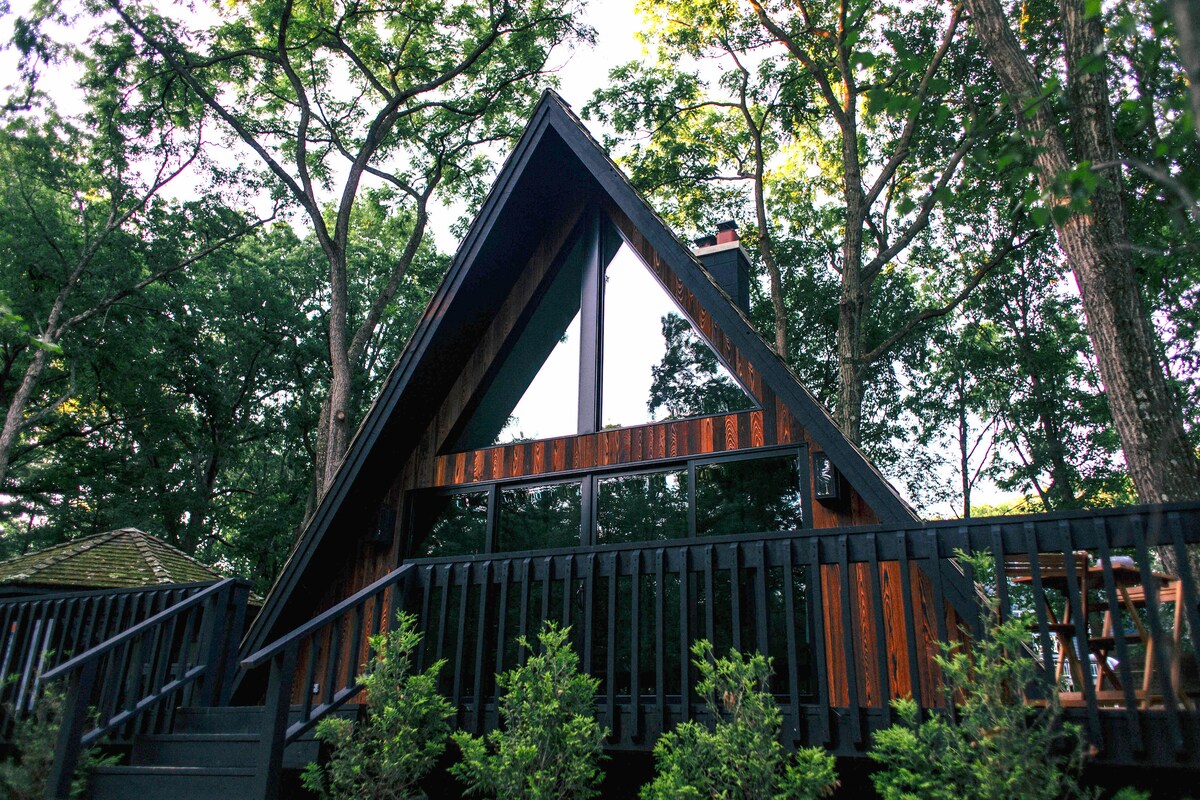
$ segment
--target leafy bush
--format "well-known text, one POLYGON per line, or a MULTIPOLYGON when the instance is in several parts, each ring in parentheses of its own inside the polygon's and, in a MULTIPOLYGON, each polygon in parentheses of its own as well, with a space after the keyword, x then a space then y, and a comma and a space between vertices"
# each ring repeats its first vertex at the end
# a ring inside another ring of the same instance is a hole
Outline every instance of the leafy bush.
POLYGON ((883 767, 872 779, 884 800, 988 800, 1056 798, 1089 796, 1076 781, 1082 762, 1083 741, 1079 727, 1062 723, 1057 693, 1043 681, 1027 648, 1028 630, 1025 619, 1015 618, 1000 623, 994 605, 985 611, 982 638, 972 643, 971 653, 948 644, 936 659, 942 671, 945 702, 957 711, 953 716, 935 713, 923 722, 914 701, 905 698, 892 703, 902 721, 876 734, 869 756, 883 767), (1040 685, 1047 700, 1041 708, 1025 703, 1026 689, 1040 685))
POLYGON ((454 708, 437 691, 437 676, 445 662, 441 660, 422 673, 412 673, 413 655, 421 639, 414 616, 400 612, 395 629, 370 637, 370 648, 378 654, 360 680, 368 699, 364 720, 358 722, 327 717, 317 726, 316 737, 333 748, 327 764, 309 764, 301 777, 305 787, 330 800, 397 800, 414 796, 418 782, 425 776, 445 749, 454 708))
MULTIPOLYGON (((580 673, 578 658, 568 642, 570 628, 560 629, 556 624, 548 622, 538 637, 541 652, 531 654, 525 665, 508 671, 497 677, 502 728, 489 734, 486 739, 459 732, 452 737, 462 750, 463 758, 450 771, 467 785, 468 793, 515 800, 585 800, 598 794, 602 742, 608 731, 600 727, 594 716, 598 680, 580 673)), ((520 638, 519 646, 533 651, 526 639, 520 638)))
MULTIPOLYGON (((0 761, 0 797, 9 800, 43 800, 53 764, 65 698, 58 685, 47 685, 34 707, 32 713, 16 721, 13 731, 13 740, 17 751, 14 757, 0 761)), ((103 756, 97 748, 88 748, 80 754, 79 763, 71 786, 70 797, 81 798, 85 796, 88 776, 92 769, 116 763, 119 759, 114 756, 103 756)))
POLYGON ((654 751, 658 776, 640 792, 643 800, 675 800, 679 798, 723 798, 727 800, 809 800, 830 795, 838 785, 833 756, 819 748, 803 749, 789 756, 779 741, 782 717, 769 690, 770 660, 758 652, 745 658, 734 649, 726 658, 715 658, 711 643, 701 640, 691 647, 700 676, 697 688, 716 722, 712 730, 695 722, 684 723, 659 739, 654 751))

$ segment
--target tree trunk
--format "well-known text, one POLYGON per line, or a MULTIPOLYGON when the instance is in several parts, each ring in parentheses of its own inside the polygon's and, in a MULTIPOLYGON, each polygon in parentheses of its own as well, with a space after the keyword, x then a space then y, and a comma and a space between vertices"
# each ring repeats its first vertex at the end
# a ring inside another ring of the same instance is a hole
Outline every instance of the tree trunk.
POLYGON ((330 383, 322 411, 321 427, 318 438, 317 484, 320 488, 319 495, 323 496, 333 481, 349 443, 349 405, 351 397, 352 367, 349 355, 347 267, 345 252, 329 252, 331 298, 329 316, 329 353, 331 372, 330 383))
POLYGON ((836 420, 843 434, 856 445, 861 442, 861 420, 864 389, 863 362, 863 320, 869 288, 864 282, 862 267, 863 229, 867 211, 860 170, 854 98, 847 93, 845 120, 842 129, 842 154, 845 179, 844 193, 845 207, 845 237, 842 250, 842 276, 838 324, 839 376, 839 392, 836 420))
POLYGON ((35 350, 32 360, 26 369, 20 384, 9 402, 3 425, 0 429, 0 488, 4 485, 10 458, 24 424, 26 412, 34 390, 40 380, 46 364, 47 351, 39 348, 35 350))
MULTIPOLYGON (((1128 467, 1142 502, 1166 502, 1200 498, 1200 464, 1187 438, 1180 410, 1155 351, 1153 328, 1143 305, 1132 263, 1121 198, 1114 178, 1112 186, 1100 188, 1091 198, 1089 210, 1054 217, 1058 243, 1076 276, 1097 361, 1128 467)), ((975 30, 1013 105, 1014 112, 1039 149, 1036 164, 1042 189, 1053 194, 1056 179, 1072 166, 1066 144, 1046 104, 1038 99, 1042 89, 1006 20, 998 0, 967 0, 975 30)), ((1104 72, 1087 63, 1102 40, 1099 19, 1085 20, 1081 1, 1063 0, 1063 23, 1070 78, 1071 115, 1080 159, 1097 163, 1113 160, 1111 118, 1104 72)), ((1052 194, 1060 205, 1069 200, 1052 194)))

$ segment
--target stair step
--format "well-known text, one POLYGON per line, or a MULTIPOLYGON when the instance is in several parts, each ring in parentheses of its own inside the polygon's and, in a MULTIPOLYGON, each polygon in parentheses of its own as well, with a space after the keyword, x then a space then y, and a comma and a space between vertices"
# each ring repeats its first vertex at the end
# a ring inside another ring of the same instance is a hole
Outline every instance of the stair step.
POLYGON ((91 773, 90 800, 150 800, 154 798, 168 798, 172 800, 231 800, 250 796, 254 786, 254 770, 246 768, 217 767, 145 766, 99 767, 91 773))
MULTIPOLYGON (((177 709, 173 729, 173 733, 236 733, 257 734, 261 731, 263 706, 222 706, 224 707, 206 708, 185 707, 177 709)), ((333 713, 338 717, 354 718, 358 713, 359 704, 346 704, 333 713)), ((300 719, 300 706, 294 706, 290 712, 289 724, 300 719)))
MULTIPOLYGON (((222 767, 254 767, 260 754, 260 737, 254 734, 236 733, 186 733, 182 734, 143 735, 135 740, 131 755, 131 764, 135 766, 199 766, 222 767)), ((283 768, 288 769, 300 769, 318 758, 319 745, 311 734, 307 734, 288 746, 284 753, 283 768)))

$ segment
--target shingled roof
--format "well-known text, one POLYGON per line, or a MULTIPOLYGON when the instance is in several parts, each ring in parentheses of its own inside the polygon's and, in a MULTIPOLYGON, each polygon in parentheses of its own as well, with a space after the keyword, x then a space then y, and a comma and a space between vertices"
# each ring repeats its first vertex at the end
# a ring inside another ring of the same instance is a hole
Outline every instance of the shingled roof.
POLYGON ((134 528, 124 528, 82 538, 0 562, 0 589, 10 590, 17 587, 48 589, 89 589, 122 588, 215 581, 224 577, 211 568, 155 537, 134 528))

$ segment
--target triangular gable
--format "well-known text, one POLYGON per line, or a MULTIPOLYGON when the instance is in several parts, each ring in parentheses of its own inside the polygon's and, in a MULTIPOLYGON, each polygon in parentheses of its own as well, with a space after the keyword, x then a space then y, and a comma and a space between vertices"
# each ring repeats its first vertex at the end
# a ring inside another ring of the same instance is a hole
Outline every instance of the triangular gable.
POLYGON ((293 593, 313 591, 322 585, 309 566, 328 562, 317 553, 348 552, 351 531, 362 531, 363 507, 378 502, 400 453, 417 446, 430 417, 438 413, 430 398, 445 397, 461 364, 445 364, 441 354, 458 350, 482 336, 501 306, 491 298, 506 297, 518 281, 535 279, 524 266, 553 258, 567 239, 544 241, 538 228, 549 218, 559 223, 582 217, 586 206, 600 206, 630 245, 668 287, 674 281, 686 312, 717 353, 730 344, 746 362, 737 366, 740 383, 751 389, 757 381, 774 395, 817 449, 827 456, 883 523, 911 522, 915 516, 887 482, 837 428, 828 414, 762 339, 687 248, 645 202, 557 94, 545 92, 522 137, 506 161, 407 346, 357 432, 331 486, 298 541, 243 647, 254 650, 300 621, 284 614, 293 593))

